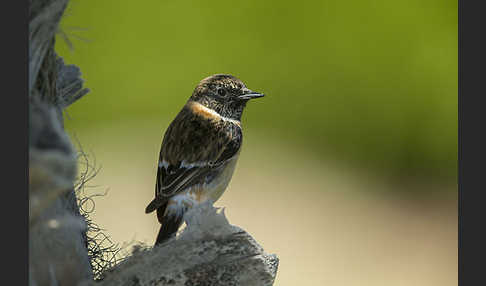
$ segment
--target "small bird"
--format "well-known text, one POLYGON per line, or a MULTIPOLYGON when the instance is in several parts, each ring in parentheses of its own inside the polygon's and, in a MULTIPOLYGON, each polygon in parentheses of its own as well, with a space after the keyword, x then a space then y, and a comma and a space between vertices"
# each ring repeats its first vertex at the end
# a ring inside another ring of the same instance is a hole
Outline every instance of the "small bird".
POLYGON ((223 194, 231 179, 242 145, 242 132, 241 117, 247 102, 251 99, 263 97, 263 94, 248 89, 242 81, 232 75, 224 74, 215 74, 204 79, 199 83, 182 109, 171 123, 164 135, 159 156, 155 190, 155 197, 146 208, 145 212, 150 213, 156 210, 158 220, 161 225, 155 244, 159 244, 174 236, 183 221, 183 216, 186 211, 195 205, 210 200, 213 204, 223 194))

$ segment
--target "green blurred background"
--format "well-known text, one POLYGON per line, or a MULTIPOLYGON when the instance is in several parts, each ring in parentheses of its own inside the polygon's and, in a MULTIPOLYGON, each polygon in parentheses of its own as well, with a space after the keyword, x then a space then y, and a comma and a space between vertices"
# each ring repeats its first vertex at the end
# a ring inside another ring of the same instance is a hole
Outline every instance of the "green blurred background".
POLYGON ((282 258, 276 285, 312 284, 320 281, 341 285, 453 285, 457 277, 456 229, 457 107, 457 1, 438 0, 258 1, 116 1, 72 0, 65 14, 57 39, 56 50, 67 62, 79 65, 90 93, 67 110, 66 128, 103 168, 93 181, 101 190, 109 188, 109 194, 98 200, 96 218, 117 241, 144 240, 151 244, 157 230, 155 217, 143 215, 143 209, 153 195, 156 162, 163 132, 202 78, 215 73, 230 73, 242 79, 250 89, 264 92, 268 97, 249 103, 243 117, 245 144, 235 177, 219 204, 226 207, 231 222, 245 228, 270 252, 276 253, 282 258), (110 207, 124 208, 123 213, 110 211, 110 207), (250 205, 254 214, 247 216, 250 205), (269 225, 276 229, 269 234, 269 225))

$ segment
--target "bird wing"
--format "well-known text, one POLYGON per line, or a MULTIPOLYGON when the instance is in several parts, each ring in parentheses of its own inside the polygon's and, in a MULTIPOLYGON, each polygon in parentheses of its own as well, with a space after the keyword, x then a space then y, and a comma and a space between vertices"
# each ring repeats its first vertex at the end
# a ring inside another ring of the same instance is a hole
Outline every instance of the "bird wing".
POLYGON ((171 197, 178 193, 181 190, 190 185, 206 174, 210 170, 210 166, 206 165, 201 166, 180 166, 176 168, 170 168, 174 166, 163 167, 165 166, 159 167, 158 172, 156 186, 157 196, 167 197, 171 197), (168 170, 173 169, 170 171, 168 170))
MULTIPOLYGON (((186 120, 186 124, 181 123, 179 128, 171 123, 164 137, 160 154, 156 181, 155 194, 155 199, 146 207, 146 213, 150 213, 165 203, 172 197, 191 186, 201 183, 208 173, 224 164, 227 160, 231 159, 237 154, 242 142, 242 137, 241 128, 233 123, 227 124, 223 126, 211 126, 207 127, 197 122, 198 129, 187 128, 187 122, 194 124, 194 121, 186 120)), ((180 122, 175 119, 174 122, 180 122)))

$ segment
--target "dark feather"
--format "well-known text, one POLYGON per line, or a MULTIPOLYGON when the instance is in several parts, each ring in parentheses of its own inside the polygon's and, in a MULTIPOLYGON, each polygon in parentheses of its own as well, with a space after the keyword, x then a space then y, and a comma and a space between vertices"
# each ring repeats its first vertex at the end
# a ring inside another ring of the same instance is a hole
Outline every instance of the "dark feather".
POLYGON ((204 169, 203 168, 195 167, 180 167, 169 173, 165 167, 161 166, 159 169, 161 174, 158 177, 159 183, 158 194, 159 196, 170 197, 180 189, 182 185, 186 184, 188 182, 204 169))
POLYGON ((153 211, 161 206, 165 203, 166 205, 167 201, 167 200, 162 197, 158 196, 156 196, 147 206, 145 210, 145 213, 149 213, 153 212, 153 211))
POLYGON ((165 210, 167 206, 168 202, 166 202, 163 204, 158 208, 157 207, 156 215, 157 213, 157 218, 160 224, 162 224, 164 220, 165 212, 165 210))
POLYGON ((168 216, 164 217, 164 222, 161 226, 158 235, 156 239, 155 245, 160 244, 166 241, 172 237, 176 234, 178 229, 182 223, 183 221, 183 217, 181 216, 168 216))

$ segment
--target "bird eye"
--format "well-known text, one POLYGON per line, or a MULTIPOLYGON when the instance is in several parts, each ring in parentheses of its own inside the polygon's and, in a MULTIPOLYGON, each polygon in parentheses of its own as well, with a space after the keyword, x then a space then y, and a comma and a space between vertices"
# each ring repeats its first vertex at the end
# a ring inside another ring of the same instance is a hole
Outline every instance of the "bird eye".
POLYGON ((222 88, 218 90, 218 94, 221 96, 225 96, 226 93, 225 89, 222 88))

